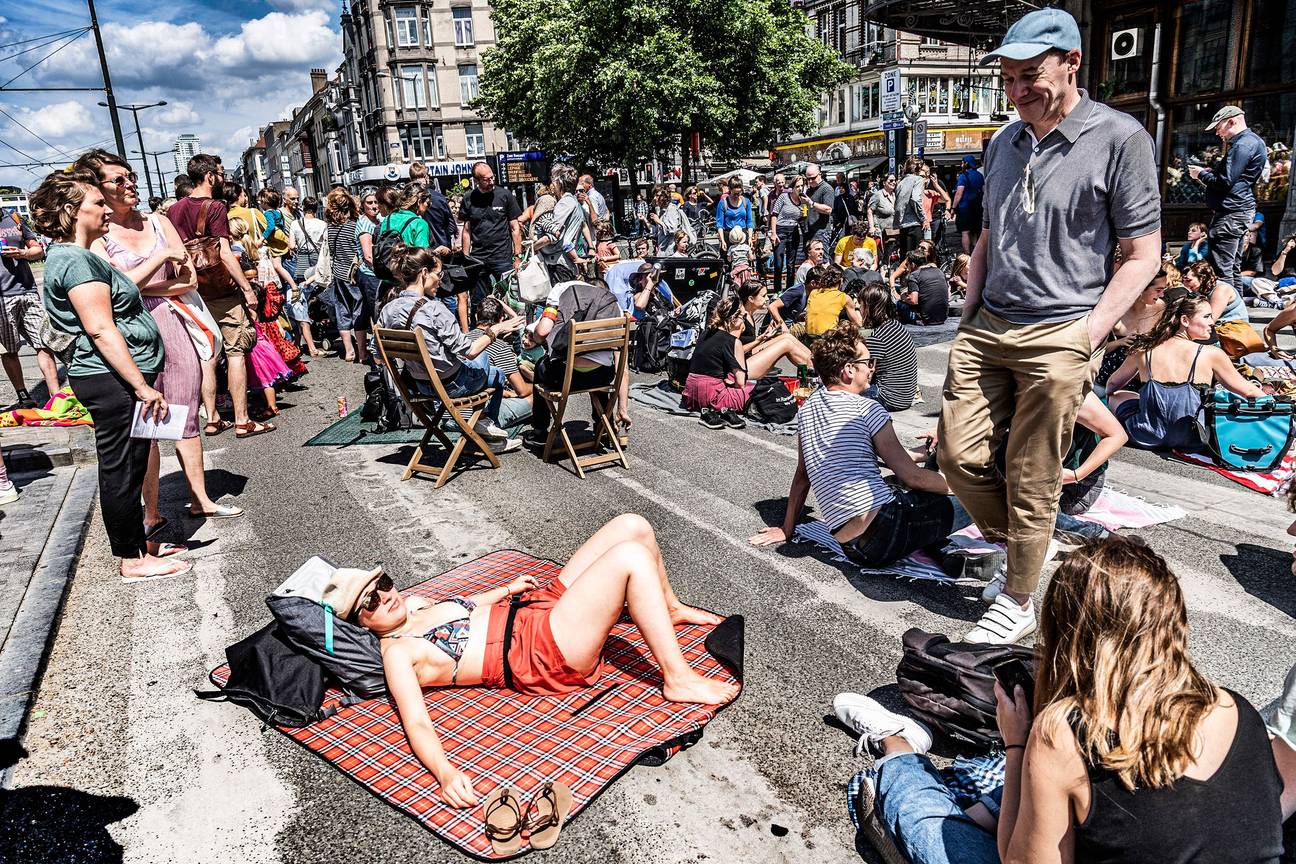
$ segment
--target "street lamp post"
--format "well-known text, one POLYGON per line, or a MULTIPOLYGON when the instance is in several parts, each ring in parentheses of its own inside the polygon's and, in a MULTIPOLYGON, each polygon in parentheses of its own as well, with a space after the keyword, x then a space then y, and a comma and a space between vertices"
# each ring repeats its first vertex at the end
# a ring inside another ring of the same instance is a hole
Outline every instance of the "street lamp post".
POLYGON ((139 153, 144 159, 147 167, 147 157, 152 156, 154 161, 154 167, 157 175, 159 186, 158 191, 161 197, 166 198, 166 192, 165 173, 161 168, 157 158, 161 155, 168 154, 172 152, 167 150, 159 151, 148 151, 132 150, 132 153, 139 153))
MULTIPOLYGON (((415 108, 416 126, 419 143, 420 156, 426 160, 425 145, 421 123, 421 100, 416 90, 415 108)), ((380 71, 376 73, 376 77, 386 77, 392 79, 393 95, 393 101, 395 101, 396 80, 417 85, 419 83, 417 78, 409 78, 394 75, 386 71, 380 71)))
MULTIPOLYGON (((116 109, 132 111, 134 118, 140 152, 145 151, 138 115, 139 111, 151 108, 165 106, 167 102, 163 100, 155 103, 140 105, 116 105, 116 109)), ((143 159, 146 184, 149 197, 153 197, 153 190, 151 176, 149 170, 147 156, 143 159)), ((104 102, 98 104, 103 107, 113 107, 104 102)))

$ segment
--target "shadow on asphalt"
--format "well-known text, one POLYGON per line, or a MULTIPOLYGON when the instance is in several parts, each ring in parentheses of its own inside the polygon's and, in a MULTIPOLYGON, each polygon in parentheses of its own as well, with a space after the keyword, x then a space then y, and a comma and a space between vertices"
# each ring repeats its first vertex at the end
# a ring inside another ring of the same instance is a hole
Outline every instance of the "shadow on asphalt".
MULTIPOLYGON (((0 790, 0 861, 16 864, 106 864, 123 861, 123 849, 111 836, 106 826, 135 814, 139 805, 132 799, 119 796, 101 796, 65 787, 51 786, 29 786, 11 790, 0 790)), ((0 740, 0 769, 7 769, 28 755, 15 738, 0 740)))
POLYGON ((1236 545, 1237 555, 1224 554, 1220 556, 1221 563, 1247 593, 1267 603, 1286 615, 1296 617, 1296 597, 1291 590, 1292 572, 1292 557, 1289 553, 1248 543, 1236 545))

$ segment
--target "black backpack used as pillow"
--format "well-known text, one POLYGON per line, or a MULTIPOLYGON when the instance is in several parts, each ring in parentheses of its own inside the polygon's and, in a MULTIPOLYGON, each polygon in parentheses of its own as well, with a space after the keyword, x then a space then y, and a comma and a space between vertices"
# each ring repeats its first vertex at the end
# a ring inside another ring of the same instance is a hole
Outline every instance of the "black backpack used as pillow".
POLYGON ((1032 649, 1016 645, 985 645, 950 641, 946 636, 911 628, 903 635, 903 655, 896 672, 900 692, 914 715, 935 731, 984 749, 1002 747, 1003 741, 997 726, 994 667, 1011 660, 1022 660, 1034 676, 1036 664, 1032 649))
POLYGON ((199 698, 211 701, 230 701, 248 708, 267 725, 305 727, 334 713, 322 709, 326 684, 323 670, 317 663, 297 651, 285 638, 277 622, 272 622, 226 649, 229 677, 223 688, 215 691, 194 691, 199 698))
POLYGON ((297 652, 319 666, 342 689, 358 697, 368 698, 382 695, 386 690, 382 657, 377 637, 367 629, 339 618, 319 603, 305 597, 270 595, 265 600, 282 633, 282 638, 297 652))

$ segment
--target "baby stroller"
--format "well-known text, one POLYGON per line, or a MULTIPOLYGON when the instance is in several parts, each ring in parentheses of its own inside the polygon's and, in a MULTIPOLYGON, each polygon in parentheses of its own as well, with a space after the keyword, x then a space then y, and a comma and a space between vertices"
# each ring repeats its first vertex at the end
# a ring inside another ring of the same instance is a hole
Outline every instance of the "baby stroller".
POLYGON ((672 313, 672 330, 666 364, 668 377, 674 389, 682 391, 686 380, 692 355, 705 329, 711 313, 721 297, 719 292, 712 290, 704 290, 672 313))
POLYGON ((319 350, 328 352, 340 343, 340 335, 336 324, 334 307, 332 299, 332 286, 322 290, 316 290, 307 298, 307 309, 314 341, 319 350))

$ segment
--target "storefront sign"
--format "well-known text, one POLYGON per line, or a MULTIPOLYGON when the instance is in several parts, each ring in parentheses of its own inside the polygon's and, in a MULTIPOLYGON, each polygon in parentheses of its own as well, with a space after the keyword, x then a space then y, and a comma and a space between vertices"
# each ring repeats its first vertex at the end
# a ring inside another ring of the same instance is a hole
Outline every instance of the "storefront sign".
POLYGON ((526 151, 507 151, 499 153, 497 158, 500 169, 501 182, 508 185, 525 185, 541 182, 547 174, 545 167, 548 160, 544 150, 528 150, 526 151))
POLYGON ((881 132, 870 132, 857 135, 823 139, 779 146, 775 148, 777 161, 785 164, 798 161, 825 162, 874 157, 885 155, 885 141, 881 132))
POLYGON ((448 161, 424 163, 429 177, 437 177, 470 175, 477 161, 448 161))

